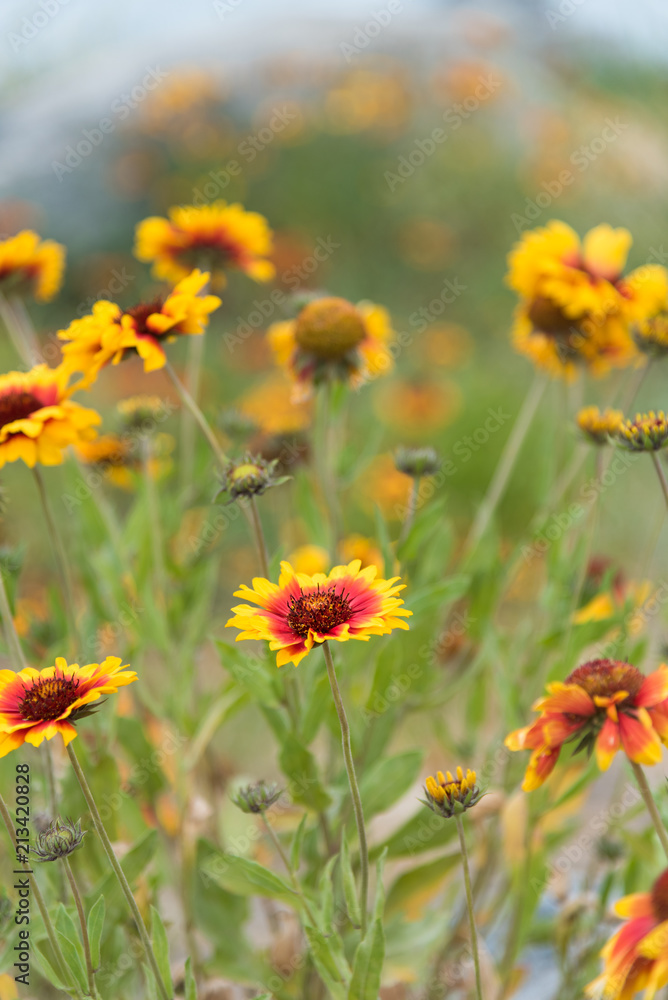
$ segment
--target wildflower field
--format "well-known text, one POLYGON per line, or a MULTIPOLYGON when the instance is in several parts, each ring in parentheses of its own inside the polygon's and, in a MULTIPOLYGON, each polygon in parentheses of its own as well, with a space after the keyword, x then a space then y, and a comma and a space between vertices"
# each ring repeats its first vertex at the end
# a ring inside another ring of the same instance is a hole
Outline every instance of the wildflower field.
POLYGON ((626 1000, 668 996, 668 710, 666 524, 668 501, 668 255, 663 207, 668 170, 664 67, 641 67, 612 50, 590 57, 553 39, 527 52, 509 26, 493 17, 453 17, 453 47, 446 56, 367 53, 363 26, 336 42, 331 60, 268 56, 246 76, 176 64, 148 73, 93 116, 69 121, 43 163, 0 202, 0 1000, 173 1000, 626 1000))

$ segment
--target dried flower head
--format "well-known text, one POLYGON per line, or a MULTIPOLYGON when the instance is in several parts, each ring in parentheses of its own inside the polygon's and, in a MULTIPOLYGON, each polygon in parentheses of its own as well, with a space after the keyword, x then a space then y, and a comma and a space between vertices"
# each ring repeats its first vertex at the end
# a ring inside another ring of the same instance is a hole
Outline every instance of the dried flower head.
POLYGON ((244 813, 263 813, 273 805, 280 797, 283 790, 275 783, 267 783, 263 780, 256 783, 240 788, 232 800, 244 813))
POLYGON ((117 402, 117 409, 127 427, 133 429, 140 429, 145 431, 154 429, 157 424, 163 422, 170 414, 173 408, 171 404, 155 395, 137 395, 117 402))
POLYGON ((431 447, 400 447, 395 454, 395 464, 398 471, 415 478, 434 475, 439 470, 440 466, 438 455, 435 449, 431 447))
POLYGON ((267 461, 260 457, 247 454, 242 460, 230 462, 224 471, 221 487, 214 499, 222 499, 225 504, 229 504, 242 497, 250 497, 263 494, 267 489, 285 483, 291 477, 276 475, 278 460, 267 461))
POLYGON ((476 773, 468 769, 465 776, 461 767, 457 767, 455 778, 449 771, 444 775, 442 771, 437 771, 437 777, 428 776, 425 783, 426 800, 421 800, 433 811, 445 818, 451 818, 455 815, 459 815, 471 808, 480 800, 482 793, 476 783, 476 773))
POLYGON ((36 840, 36 846, 31 848, 31 852, 35 854, 37 862, 51 862, 70 855, 81 846, 86 832, 81 830, 81 821, 54 819, 45 830, 39 833, 36 840))
POLYGON ((590 441, 598 446, 609 444, 611 436, 618 430, 624 420, 622 411, 607 408, 602 411, 596 406, 588 406, 579 411, 576 418, 577 426, 590 441))
POLYGON ((651 411, 645 414, 638 413, 633 420, 627 419, 622 421, 615 434, 615 439, 622 447, 634 452, 645 452, 658 451, 668 443, 668 420, 663 410, 657 412, 651 411))

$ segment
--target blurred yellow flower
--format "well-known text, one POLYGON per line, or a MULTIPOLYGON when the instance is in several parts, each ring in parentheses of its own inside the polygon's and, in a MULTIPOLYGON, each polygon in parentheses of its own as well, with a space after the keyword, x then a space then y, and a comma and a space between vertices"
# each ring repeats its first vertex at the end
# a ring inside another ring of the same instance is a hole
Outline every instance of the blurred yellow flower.
POLYGON ((434 381, 428 378, 392 381, 377 392, 374 401, 374 410, 379 420, 391 427, 401 430, 404 436, 410 433, 417 433, 419 437, 448 425, 452 422, 460 410, 462 397, 459 387, 451 380, 434 381))
POLYGON ((346 563, 356 559, 360 560, 362 567, 375 566, 379 573, 383 573, 385 568, 384 558, 376 543, 371 539, 358 534, 351 534, 342 540, 339 547, 341 557, 346 563))
POLYGON ((238 408, 242 414, 251 418, 264 433, 272 435, 293 433, 307 428, 311 424, 312 408, 309 400, 294 401, 291 384, 283 373, 276 372, 260 383, 254 386, 245 393, 238 402, 238 408))
POLYGON ((325 297, 313 300, 303 307, 296 319, 273 324, 269 329, 267 336, 277 364, 286 371, 295 383, 297 398, 307 398, 313 387, 329 377, 349 381, 352 387, 356 388, 388 372, 394 364, 389 346, 395 337, 388 312, 382 307, 364 301, 355 306, 343 298, 325 297))
POLYGON ((580 410, 576 417, 577 426, 590 441, 597 445, 605 445, 610 443, 610 438, 619 428, 623 420, 623 412, 607 408, 601 412, 597 406, 590 406, 580 410))
POLYGON ((151 263, 154 277, 176 283, 189 274, 193 266, 204 267, 211 271, 214 287, 219 288, 225 284, 227 270, 238 269, 257 281, 269 281, 274 275, 274 265, 266 258, 272 253, 272 234, 264 217, 257 213, 247 211, 239 204, 229 204, 220 199, 207 206, 182 206, 169 209, 169 219, 151 216, 137 225, 134 253, 139 260, 151 263))
POLYGON ((92 440, 96 435, 95 425, 101 422, 99 414, 83 407, 69 398, 73 391, 68 385, 68 372, 62 367, 51 369, 44 365, 39 365, 27 372, 10 372, 0 377, 0 468, 6 464, 21 459, 31 468, 38 464, 50 466, 62 463, 66 446, 92 440))
POLYGON ((520 296, 513 332, 515 348, 527 356, 540 368, 555 376, 574 378, 580 365, 596 375, 604 375, 613 367, 625 367, 637 358, 638 353, 630 334, 630 324, 656 311, 668 293, 668 272, 659 265, 647 265, 623 277, 623 270, 632 240, 629 231, 600 225, 589 231, 582 242, 574 231, 562 221, 552 221, 547 226, 524 234, 509 255, 508 283, 520 296))
POLYGON ((296 573, 312 576, 318 573, 326 573, 329 567, 330 562, 329 555, 326 549, 312 544, 306 544, 295 549, 288 557, 288 561, 292 566, 296 573))
POLYGON ((412 484, 411 477, 397 470, 392 455, 384 454, 376 457, 368 466, 360 477, 359 486, 360 497, 367 502, 366 507, 373 508, 378 505, 386 518, 401 520, 405 515, 412 484))
POLYGON ((5 285, 13 281, 18 286, 25 282, 32 283, 33 296, 39 301, 50 301, 57 293, 61 287, 65 263, 65 247, 52 240, 42 241, 36 233, 30 230, 23 230, 15 236, 0 242, 0 286, 4 289, 5 285))

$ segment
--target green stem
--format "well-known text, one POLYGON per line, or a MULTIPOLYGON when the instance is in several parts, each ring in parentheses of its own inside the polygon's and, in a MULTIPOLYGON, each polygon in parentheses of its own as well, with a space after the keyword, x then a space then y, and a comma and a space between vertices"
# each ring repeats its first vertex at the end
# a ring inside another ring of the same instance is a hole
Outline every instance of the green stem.
POLYGON ((651 455, 659 480, 664 498, 668 507, 668 482, 661 465, 659 456, 657 452, 653 451, 652 450, 651 455))
POLYGON ((8 299, 4 294, 0 293, 0 314, 15 349, 26 366, 31 368, 41 360, 40 350, 30 318, 23 302, 17 295, 8 299))
POLYGON ((13 667, 17 672, 26 668, 27 664, 15 625, 4 581, 4 577, 0 567, 0 617, 3 623, 7 645, 13 667))
POLYGON ((109 862, 115 874, 133 917, 143 944, 146 956, 156 981, 159 992, 163 1000, 170 1000, 169 994, 164 983, 144 922, 129 884, 106 831, 88 783, 71 743, 67 747, 68 754, 91 815, 92 820, 109 862))
POLYGON ((63 540, 53 515, 40 468, 36 465, 33 470, 45 520, 53 548, 63 589, 66 614, 71 641, 74 646, 79 638, 75 614, 74 593, 69 563, 63 540))
POLYGON ((471 555, 484 535, 507 486, 517 458, 547 384, 545 378, 537 373, 531 385, 502 453, 485 496, 479 508, 464 546, 465 555, 471 555))
MULTIPOLYGON (((191 490, 193 482, 195 450, 195 424, 192 411, 189 409, 182 412, 180 427, 180 458, 181 486, 184 491, 191 490)), ((186 387, 194 402, 198 400, 205 340, 204 335, 197 335, 189 337, 186 377, 186 387)))
POLYGON ((252 530, 259 558, 262 573, 265 579, 269 579, 269 573, 268 556, 266 542, 258 509, 255 497, 251 495, 248 503, 249 520, 252 530))
POLYGON ((647 781, 645 774, 640 765, 630 760, 630 763, 644 803, 649 813, 665 853, 668 859, 668 833, 661 818, 647 781))
POLYGON ((419 494, 420 476, 413 476, 406 514, 399 537, 399 546, 405 540, 409 533, 413 523, 417 507, 417 503, 419 494))
POLYGON ((208 442, 220 467, 224 469, 227 464, 227 458, 222 450, 208 421, 191 395, 176 374, 170 362, 165 361, 165 370, 175 387, 182 401, 190 411, 208 442))
POLYGON ((272 840, 275 847, 281 858, 290 878, 292 885, 303 906, 306 913, 313 927, 317 928, 317 922, 312 910, 304 894, 300 884, 276 833, 269 821, 266 811, 262 810, 262 817, 266 828, 272 840))
POLYGON ((341 728, 343 752, 351 793, 360 849, 361 886, 360 891, 361 933, 363 938, 366 932, 369 876, 369 863, 367 839, 362 804, 354 764, 351 745, 350 729, 338 684, 334 665, 329 644, 325 640, 323 648, 329 680, 341 728))
POLYGON ((483 996, 482 990, 477 932, 474 909, 467 849, 462 819, 461 815, 455 815, 460 845, 468 911, 472 953, 475 971, 477 1000, 482 1000, 483 996))
POLYGON ((332 404, 333 382, 327 378, 322 388, 320 396, 320 428, 315 447, 316 459, 321 489, 327 512, 330 529, 330 555, 334 563, 342 535, 342 521, 338 495, 338 487, 336 471, 337 452, 335 428, 332 416, 332 404))
MULTIPOLYGON (((71 978, 69 970, 58 941, 54 927, 49 915, 45 902, 30 866, 24 862, 19 862, 24 870, 33 876, 31 880, 32 891, 40 911, 45 928, 58 968, 57 970, 63 983, 70 984, 70 989, 75 992, 79 1000, 83 1000, 83 995, 76 981, 71 978)), ((0 793, 0 814, 9 834, 14 850, 18 852, 15 828, 8 807, 0 793)))
POLYGON ((164 611, 165 605, 166 589, 166 575, 159 503, 155 486, 155 481, 151 472, 150 464, 151 460, 151 441, 147 434, 140 439, 141 460, 148 512, 153 562, 154 581, 158 603, 164 611))
POLYGON ((81 928, 87 975, 88 985, 90 996, 94 998, 98 998, 94 975, 94 971, 86 920, 83 904, 71 866, 68 857, 64 856, 62 860, 75 903, 81 928))

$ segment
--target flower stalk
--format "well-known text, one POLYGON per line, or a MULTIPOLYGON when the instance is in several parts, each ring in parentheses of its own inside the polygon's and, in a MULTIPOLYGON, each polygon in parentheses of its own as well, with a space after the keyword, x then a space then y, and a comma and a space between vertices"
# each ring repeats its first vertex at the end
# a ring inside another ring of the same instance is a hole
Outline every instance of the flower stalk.
POLYGON ((165 370, 176 389, 182 401, 189 410, 197 423, 208 442, 221 469, 226 467, 228 460, 221 448, 208 421, 188 390, 179 378, 170 362, 165 360, 165 370))
POLYGON ((659 838, 667 858, 668 858, 668 833, 660 816, 644 772, 640 765, 630 760, 631 766, 643 800, 659 838))
POLYGON ((95 971, 93 967, 92 958, 85 914, 82 899, 69 861, 67 857, 62 857, 63 864, 75 903, 80 924, 82 937, 85 960, 89 993, 91 997, 97 999, 99 995, 96 988, 95 979, 95 971))
POLYGON ((79 638, 75 612, 74 591, 69 563, 62 536, 59 530, 52 512, 43 477, 40 468, 36 465, 33 472, 44 516, 56 559, 59 574, 62 582, 66 615, 72 648, 74 648, 79 638))
POLYGON ((461 813, 455 813, 455 818, 459 838, 465 886, 471 943, 471 949, 475 971, 476 989, 477 1000, 483 1000, 477 932, 473 900, 469 863, 462 817, 461 813))
POLYGON ((366 932, 369 876, 368 846, 362 804, 355 769, 351 746, 350 729, 339 687, 331 652, 327 640, 323 646, 328 675, 342 734, 342 743, 344 759, 349 782, 360 848, 360 875, 361 879, 360 892, 361 932, 363 939, 366 932))

